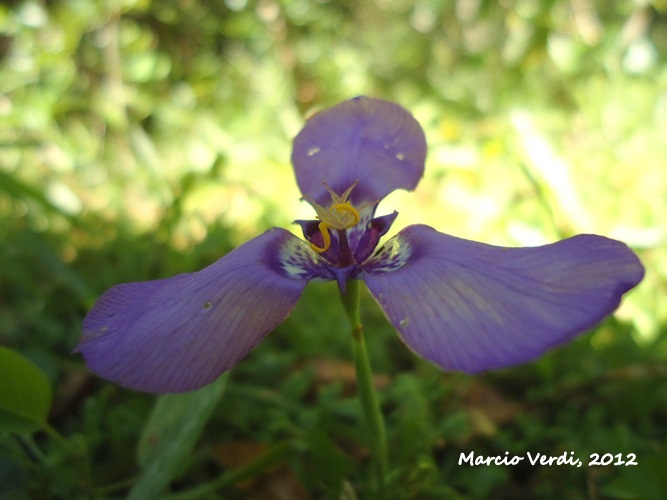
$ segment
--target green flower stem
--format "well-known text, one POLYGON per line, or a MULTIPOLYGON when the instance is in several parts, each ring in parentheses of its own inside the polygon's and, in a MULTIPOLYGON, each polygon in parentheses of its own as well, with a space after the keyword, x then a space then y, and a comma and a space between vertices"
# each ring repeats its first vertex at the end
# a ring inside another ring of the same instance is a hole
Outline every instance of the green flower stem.
POLYGON ((382 490, 386 479, 388 467, 386 437, 383 416, 381 412, 376 392, 374 387, 372 371, 364 337, 360 317, 360 280, 348 280, 346 284, 346 293, 340 296, 352 327, 352 342, 358 388, 370 436, 370 447, 375 464, 377 487, 382 490))

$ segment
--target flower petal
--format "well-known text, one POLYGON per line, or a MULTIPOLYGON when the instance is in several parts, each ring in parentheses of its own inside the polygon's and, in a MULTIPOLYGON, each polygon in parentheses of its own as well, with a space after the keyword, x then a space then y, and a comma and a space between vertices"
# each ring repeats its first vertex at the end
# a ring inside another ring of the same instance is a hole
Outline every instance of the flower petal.
POLYGON ((426 151, 425 136, 419 124, 408 111, 394 103, 367 97, 356 97, 313 116, 294 140, 292 159, 298 185, 303 195, 308 194, 321 205, 329 206, 331 202, 329 194, 322 183, 327 182, 334 192, 341 194, 358 179, 360 183, 353 189, 350 198, 353 205, 359 205, 365 202, 379 200, 396 189, 413 190, 423 174, 426 151))
POLYGON ((283 229, 272 229, 246 243, 203 270, 160 280, 117 285, 106 292, 97 302, 84 321, 82 338, 78 347, 91 370, 102 377, 134 389, 156 393, 189 391, 210 383, 224 371, 233 367, 292 311, 312 274, 301 265, 303 258, 294 255, 293 248, 295 237, 283 229))
POLYGON ((365 267, 365 279, 369 289, 406 344, 418 354, 446 369, 455 369, 470 373, 499 368, 533 359, 550 347, 564 342, 598 323, 618 306, 622 295, 642 281, 644 270, 636 255, 621 242, 594 235, 579 235, 553 244, 532 248, 502 248, 461 239, 438 232, 427 226, 417 225, 404 229, 375 254, 365 267))
POLYGON ((373 218, 364 224, 365 229, 362 233, 358 232, 350 235, 350 239, 354 249, 354 258, 356 262, 363 263, 374 251, 381 237, 387 233, 398 215, 398 211, 394 211, 393 213, 375 218, 373 218), (355 238, 353 241, 353 235, 355 238))
MULTIPOLYGON (((294 223, 300 225, 304 238, 309 242, 320 248, 322 248, 324 244, 324 239, 319 228, 320 220, 295 220, 294 223)), ((340 250, 337 232, 334 230, 329 230, 330 238, 330 245, 328 249, 318 254, 321 257, 325 259, 334 265, 338 265, 339 251, 340 250)))

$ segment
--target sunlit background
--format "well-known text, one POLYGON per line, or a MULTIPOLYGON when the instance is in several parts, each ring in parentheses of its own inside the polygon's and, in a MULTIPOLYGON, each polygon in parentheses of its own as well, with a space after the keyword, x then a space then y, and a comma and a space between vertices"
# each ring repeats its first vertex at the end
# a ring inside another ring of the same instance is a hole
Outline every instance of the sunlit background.
POLYGON ((423 221, 444 232, 499 244, 531 245, 583 231, 618 237, 640 251, 650 271, 646 281, 622 312, 634 321, 641 339, 654 340, 667 315, 665 252, 667 201, 667 73, 665 63, 667 31, 662 2, 523 1, 390 1, 362 2, 258 1, 95 2, 82 0, 53 2, 26 1, 0 7, 0 125, 1 210, 6 242, 11 243, 17 229, 68 236, 52 252, 64 264, 75 261, 80 248, 109 244, 120 224, 137 237, 152 233, 182 251, 202 242, 214 223, 231 228, 234 245, 274 225, 287 226, 296 218, 313 216, 294 184, 289 162, 291 141, 309 113, 361 94, 393 100, 410 109, 425 129, 430 147, 425 178, 415 193, 398 193, 384 202, 381 209, 401 212, 396 227, 423 221))
MULTIPOLYGON (((648 270, 644 283, 628 297, 617 314, 641 349, 667 354, 667 23, 666 0, 451 0, 338 2, 324 0, 12 1, 0 4, 0 342, 28 353, 56 381, 82 365, 67 352, 77 343, 81 318, 99 294, 114 283, 167 276, 200 268, 273 225, 292 229, 291 221, 315 215, 300 199, 290 164, 291 142, 310 114, 360 94, 396 101, 411 111, 426 131, 429 148, 425 177, 414 193, 394 193, 380 205, 379 213, 400 212, 393 230, 421 221, 453 235, 504 245, 536 245, 586 231, 623 240, 637 251, 648 270)), ((594 350, 612 341, 607 327, 589 337, 594 350)))

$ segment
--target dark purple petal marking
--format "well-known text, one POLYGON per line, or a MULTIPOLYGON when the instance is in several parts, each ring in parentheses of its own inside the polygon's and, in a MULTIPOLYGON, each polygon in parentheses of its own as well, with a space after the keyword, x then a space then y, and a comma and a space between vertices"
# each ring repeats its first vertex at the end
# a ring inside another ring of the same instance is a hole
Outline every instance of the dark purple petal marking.
POLYGON ((351 193, 350 200, 355 207, 365 202, 378 201, 396 189, 413 190, 423 174, 426 151, 425 136, 419 124, 408 111, 396 104, 378 99, 363 97, 357 97, 326 110, 312 117, 294 140, 292 159, 298 185, 302 193, 309 195, 317 202, 328 207, 330 197, 322 182, 326 181, 335 192, 342 193, 358 179, 359 183, 351 193))
MULTIPOLYGON (((294 223, 299 224, 305 239, 316 246, 321 248, 324 244, 322 235, 319 228, 320 220, 295 220, 294 223)), ((339 249, 339 245, 337 233, 335 230, 329 230, 330 234, 330 245, 328 249, 318 255, 334 265, 338 264, 339 249)))
POLYGON ((549 348, 562 343, 597 324, 619 305, 622 295, 640 282, 645 271, 635 254, 623 243, 596 235, 579 235, 553 244, 532 248, 503 248, 465 240, 437 232, 428 226, 417 225, 406 228, 369 259, 364 268, 367 286, 392 324, 396 327, 404 342, 418 354, 442 367, 471 373, 504 367, 533 359, 549 348))
POLYGON ((356 246, 354 257, 356 262, 363 263, 374 251, 381 237, 385 235, 388 231, 398 215, 398 212, 394 211, 393 213, 375 218, 367 222, 365 226, 365 230, 361 235, 356 246))
POLYGON ((222 373, 235 365, 271 331, 287 317, 296 304, 311 274, 297 267, 308 259, 300 252, 290 260, 285 257, 296 241, 306 245, 284 229, 272 229, 251 240, 203 270, 162 280, 117 285, 106 292, 97 302, 84 321, 81 341, 77 349, 82 353, 90 370, 107 379, 137 390, 160 393, 189 391, 210 383, 222 373))

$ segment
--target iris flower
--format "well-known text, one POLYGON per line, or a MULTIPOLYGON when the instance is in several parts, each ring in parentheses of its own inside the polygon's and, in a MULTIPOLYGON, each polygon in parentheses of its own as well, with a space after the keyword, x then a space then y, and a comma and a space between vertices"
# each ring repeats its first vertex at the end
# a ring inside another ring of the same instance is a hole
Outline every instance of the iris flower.
POLYGON ((84 320, 82 336, 78 347, 91 371, 104 378, 136 390, 159 393, 189 391, 210 383, 238 363, 291 313, 309 280, 335 280, 344 294, 347 280, 362 280, 404 342, 418 355, 447 370, 458 370, 472 374, 525 362, 593 327, 619 306, 622 295, 640 282, 645 271, 635 254, 622 242, 586 233, 540 247, 508 248, 458 238, 419 224, 407 227, 379 246, 398 213, 376 216, 377 204, 395 189, 413 190, 423 174, 426 151, 425 134, 410 113, 395 103, 359 96, 313 116, 294 140, 292 160, 299 189, 316 214, 316 220, 299 220, 304 240, 284 229, 273 228, 243 244, 205 269, 164 279, 116 285, 103 294, 84 320))

